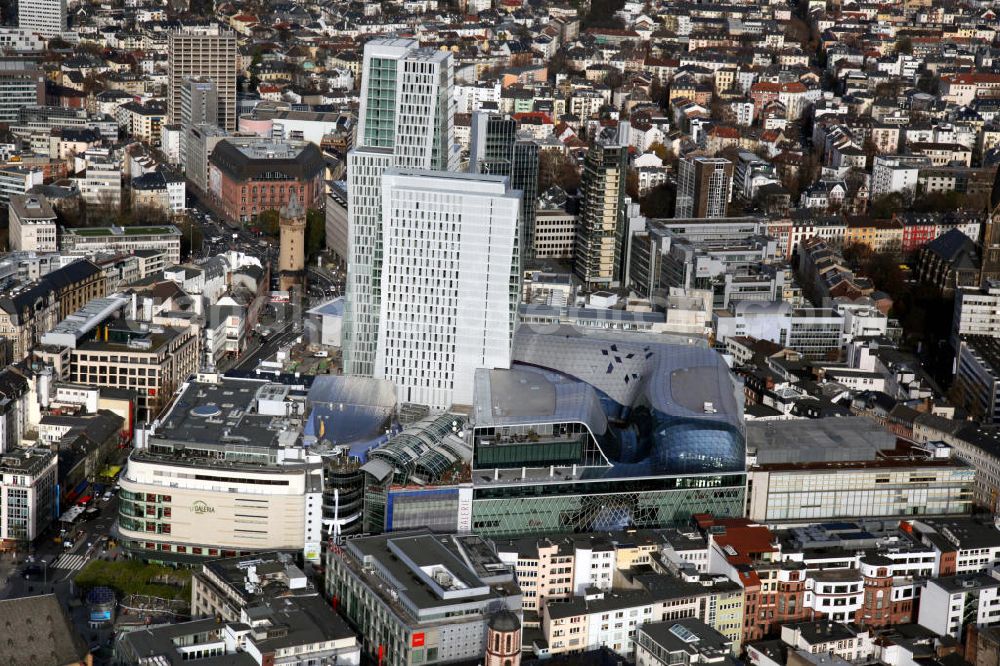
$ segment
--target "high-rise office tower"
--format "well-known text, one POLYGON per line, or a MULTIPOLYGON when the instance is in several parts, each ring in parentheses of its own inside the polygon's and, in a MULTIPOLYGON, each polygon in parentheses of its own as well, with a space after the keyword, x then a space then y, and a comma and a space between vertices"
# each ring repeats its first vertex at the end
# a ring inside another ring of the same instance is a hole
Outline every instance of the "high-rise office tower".
POLYGON ((581 205, 578 217, 574 254, 574 272, 589 290, 616 287, 622 278, 627 229, 625 206, 629 124, 623 121, 618 128, 607 128, 592 143, 586 155, 580 187, 581 205))
POLYGON ((733 163, 723 158, 713 158, 699 156, 679 159, 678 182, 675 209, 675 218, 702 218, 725 217, 731 196, 733 176, 733 163))
POLYGON ((511 190, 506 177, 392 168, 385 170, 382 187, 383 208, 380 319, 374 375, 396 384, 398 402, 424 404, 436 409, 447 409, 454 404, 471 405, 476 368, 508 368, 519 299, 520 263, 516 252, 521 193, 511 190))
POLYGON ((183 80, 180 90, 180 116, 177 121, 181 126, 181 136, 179 150, 179 157, 182 164, 186 163, 187 150, 186 141, 187 128, 197 125, 218 125, 218 91, 213 80, 201 77, 190 77, 183 80))
POLYGON ((38 33, 48 37, 59 35, 67 30, 67 0, 19 0, 18 7, 18 28, 38 33))
POLYGON ((539 144, 529 136, 518 137, 516 121, 494 113, 477 112, 472 115, 470 161, 469 172, 510 177, 511 189, 522 191, 521 226, 519 237, 520 253, 523 261, 534 259, 535 225, 535 210, 538 194, 537 187, 539 171, 539 144))
POLYGON ((365 44, 359 114, 355 148, 348 153, 349 254, 344 325, 343 364, 345 374, 373 376, 379 328, 381 273, 383 261, 382 236, 382 172, 393 166, 454 172, 458 156, 454 148, 453 63, 450 53, 433 49, 422 49, 416 40, 388 38, 372 40, 365 44))
POLYGON ((182 118, 182 89, 186 79, 204 77, 215 83, 217 100, 216 124, 229 132, 236 131, 236 80, 237 42, 235 33, 216 27, 200 29, 187 29, 182 32, 172 32, 169 37, 169 73, 168 110, 171 122, 180 123, 182 118))
POLYGON ((213 80, 205 77, 187 77, 182 82, 180 92, 180 115, 177 120, 181 125, 210 124, 216 125, 219 117, 218 90, 213 80))

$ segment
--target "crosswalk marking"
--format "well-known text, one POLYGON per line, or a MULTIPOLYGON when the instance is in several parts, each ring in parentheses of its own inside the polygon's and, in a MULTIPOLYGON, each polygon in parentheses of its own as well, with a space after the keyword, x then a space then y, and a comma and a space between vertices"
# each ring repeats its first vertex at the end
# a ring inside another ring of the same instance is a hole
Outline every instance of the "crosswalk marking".
POLYGON ((52 567, 55 568, 73 570, 79 570, 85 565, 87 560, 84 556, 80 555, 63 554, 58 559, 53 562, 52 567))

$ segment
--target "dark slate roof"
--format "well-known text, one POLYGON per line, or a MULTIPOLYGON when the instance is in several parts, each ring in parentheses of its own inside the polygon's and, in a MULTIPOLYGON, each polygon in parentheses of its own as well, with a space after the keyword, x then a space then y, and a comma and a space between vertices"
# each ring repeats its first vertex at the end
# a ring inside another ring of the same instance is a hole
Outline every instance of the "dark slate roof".
POLYGON ((48 594, 0 601, 0 634, 4 635, 0 643, 0 663, 13 665, 20 664, 67 664, 81 662, 88 656, 88 649, 64 612, 63 607, 54 594, 48 594))
POLYGON ((93 276, 102 272, 100 267, 88 260, 84 260, 76 261, 62 268, 47 274, 40 279, 40 282, 48 284, 52 289, 61 289, 83 281, 93 276))
POLYGON ((277 172, 297 180, 305 180, 313 178, 323 170, 325 164, 319 148, 313 144, 306 144, 294 158, 264 158, 256 159, 243 153, 236 145, 228 141, 222 141, 217 144, 210 158, 211 163, 216 166, 234 180, 241 181, 252 179, 268 180, 263 174, 277 172))
POLYGON ((937 255, 949 263, 955 264, 959 267, 964 267, 974 268, 978 266, 978 256, 975 243, 967 236, 957 229, 952 229, 926 245, 927 250, 937 255))

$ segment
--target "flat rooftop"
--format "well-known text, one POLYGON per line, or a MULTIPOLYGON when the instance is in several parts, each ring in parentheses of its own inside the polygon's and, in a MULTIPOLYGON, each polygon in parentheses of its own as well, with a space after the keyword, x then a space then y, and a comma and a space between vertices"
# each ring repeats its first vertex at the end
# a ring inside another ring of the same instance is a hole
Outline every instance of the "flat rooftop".
POLYGON ((252 159, 295 159, 302 151, 304 147, 303 145, 286 142, 277 142, 261 140, 260 142, 248 143, 234 143, 233 145, 243 154, 252 159))
POLYGON ((81 309, 68 316, 58 324, 49 332, 43 335, 41 339, 44 344, 52 344, 64 346, 74 346, 85 335, 94 330, 103 322, 130 303, 130 299, 116 294, 108 297, 91 300, 81 309))
POLYGON ((363 569, 373 566, 387 585, 369 588, 411 624, 442 621, 449 623, 480 620, 484 614, 494 611, 499 602, 519 610, 521 602, 519 590, 510 567, 502 562, 484 540, 474 536, 435 535, 427 531, 362 537, 348 541, 343 562, 360 577, 364 577, 363 569), (469 609, 472 604, 479 606, 481 612, 444 618, 440 614, 448 607, 469 609))
POLYGON ((832 419, 785 420, 756 422, 752 421, 746 424, 747 450, 749 455, 756 455, 758 466, 797 463, 834 463, 864 461, 875 461, 879 451, 896 449, 896 437, 866 417, 853 416, 832 419))
POLYGON ((265 380, 222 378, 218 383, 190 382, 178 396, 168 412, 159 422, 155 431, 155 438, 184 443, 219 445, 242 442, 257 446, 274 447, 293 442, 299 434, 287 419, 256 413, 257 398, 272 399, 277 395, 268 388, 288 388, 271 384, 265 380))
POLYGON ((71 229, 63 229, 63 233, 75 236, 88 237, 101 237, 108 236, 115 237, 138 236, 180 236, 181 232, 173 225, 158 226, 102 227, 71 229))

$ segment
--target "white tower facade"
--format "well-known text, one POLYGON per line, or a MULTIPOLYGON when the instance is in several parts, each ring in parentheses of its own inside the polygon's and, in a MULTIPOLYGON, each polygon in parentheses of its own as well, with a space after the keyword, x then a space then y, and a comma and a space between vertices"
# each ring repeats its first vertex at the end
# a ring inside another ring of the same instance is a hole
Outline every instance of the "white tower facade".
POLYGON ((450 52, 421 48, 416 40, 388 38, 369 41, 365 46, 360 97, 361 101, 355 148, 348 153, 348 274, 346 292, 343 361, 345 374, 373 376, 379 325, 381 272, 383 263, 382 238, 382 174, 387 168, 396 167, 450 171, 456 168, 459 156, 454 142, 453 62, 450 52))
POLYGON ((375 376, 395 383, 398 401, 428 405, 434 410, 472 404, 474 375, 477 368, 509 368, 518 302, 520 266, 517 241, 521 193, 510 189, 507 178, 464 173, 448 173, 392 168, 383 173, 383 202, 381 294, 375 376))

